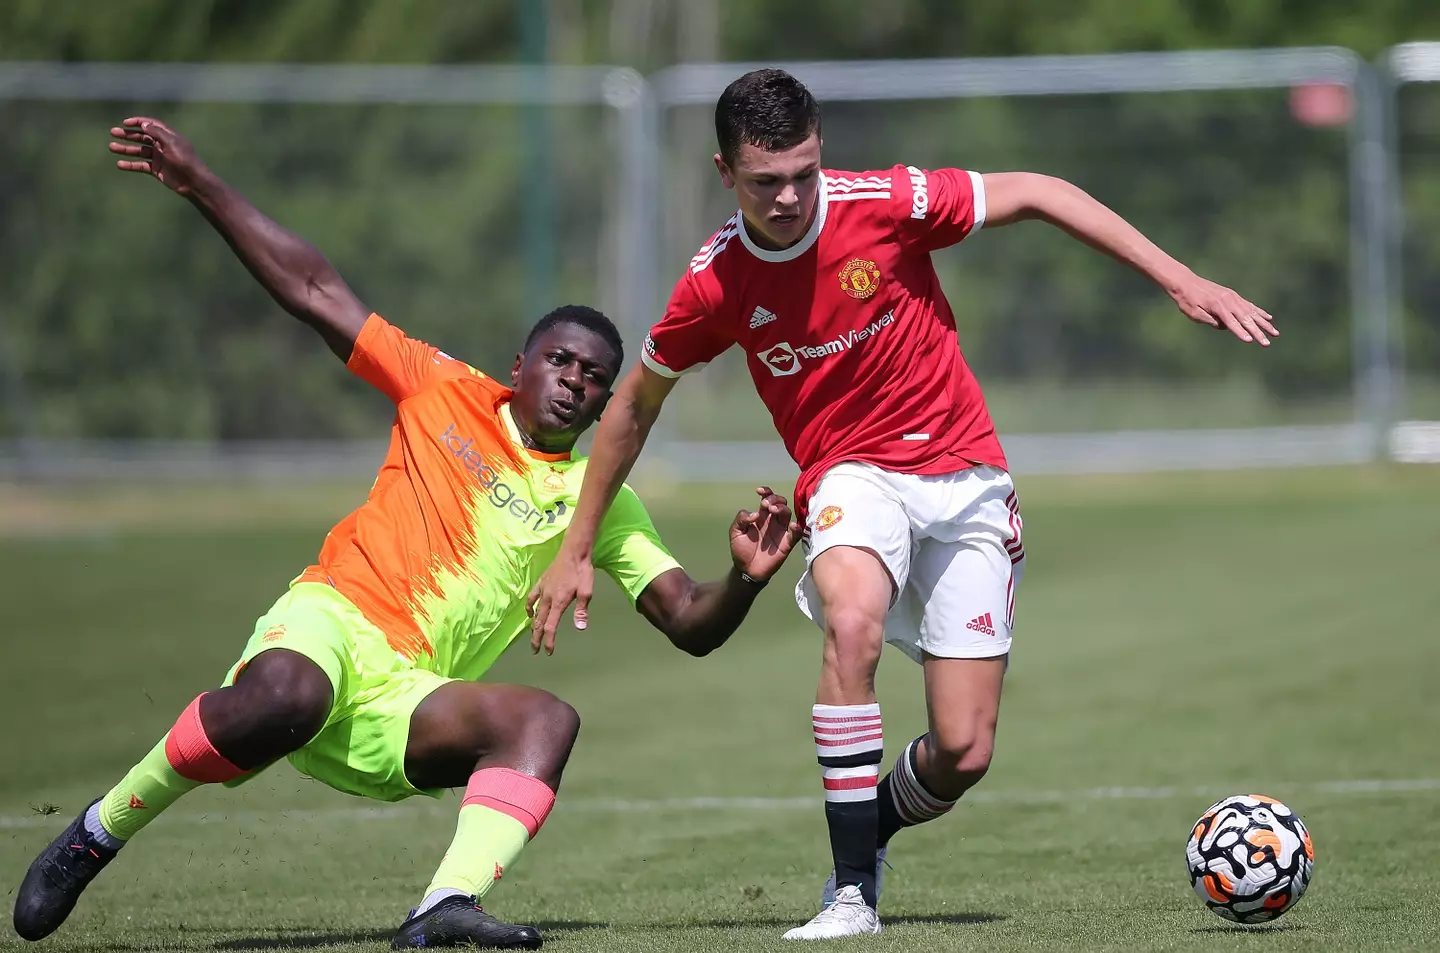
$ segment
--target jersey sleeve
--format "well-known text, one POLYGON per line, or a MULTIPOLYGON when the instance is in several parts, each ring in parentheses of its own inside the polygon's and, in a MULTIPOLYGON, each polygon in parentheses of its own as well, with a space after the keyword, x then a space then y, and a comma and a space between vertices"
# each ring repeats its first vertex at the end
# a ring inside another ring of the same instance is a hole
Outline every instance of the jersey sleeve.
POLYGON ((603 521, 593 552, 593 564, 610 575, 625 592, 633 604, 655 578, 681 566, 663 545, 643 504, 629 485, 623 486, 603 521))
POLYGON ((705 299, 694 272, 688 269, 673 291, 664 315, 646 337, 641 356, 645 365, 662 376, 674 378, 704 366, 735 343, 735 338, 705 299))
POLYGON ((483 375, 463 362, 456 360, 433 346, 409 337, 377 314, 371 314, 362 328, 347 366, 349 370, 385 394, 397 404, 438 382, 453 378, 483 375))
POLYGON ((927 252, 957 244, 984 224, 986 213, 985 193, 982 176, 976 172, 957 169, 922 170, 914 166, 898 167, 893 171, 891 207, 892 216, 902 244, 919 251, 927 252))

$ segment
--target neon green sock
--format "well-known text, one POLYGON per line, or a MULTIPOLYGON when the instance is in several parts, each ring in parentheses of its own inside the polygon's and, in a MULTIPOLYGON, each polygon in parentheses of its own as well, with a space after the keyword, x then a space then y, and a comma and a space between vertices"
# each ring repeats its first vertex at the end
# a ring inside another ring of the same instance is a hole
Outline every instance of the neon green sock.
POLYGON ((530 839, 526 826, 511 816, 480 804, 466 804, 460 810, 455 837, 423 896, 427 897, 436 890, 456 890, 482 899, 521 853, 530 839))
POLYGON ((191 701, 168 733, 103 799, 99 811, 101 825, 114 837, 126 841, 186 793, 203 783, 222 783, 236 780, 246 774, 217 751, 207 736, 200 713, 203 694, 191 701))
POLYGON ((164 738, 105 795, 100 806, 100 820, 106 831, 119 839, 128 840, 182 796, 202 784, 183 777, 175 771, 166 755, 166 742, 164 738))

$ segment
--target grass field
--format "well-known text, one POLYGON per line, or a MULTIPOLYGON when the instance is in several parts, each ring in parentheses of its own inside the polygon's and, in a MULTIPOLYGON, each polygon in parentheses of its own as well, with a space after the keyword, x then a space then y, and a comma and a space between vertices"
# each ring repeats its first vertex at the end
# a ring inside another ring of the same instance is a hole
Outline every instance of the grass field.
MULTIPOLYGON (((974 796, 941 823, 897 837, 882 910, 884 935, 827 950, 1385 950, 1440 948, 1440 582, 1440 470, 1404 469, 1021 481, 1029 558, 994 770, 974 796), (1233 928, 1202 909, 1185 880, 1181 849, 1191 822, 1215 797, 1257 789, 1288 801, 1312 828, 1319 860, 1308 897, 1274 927, 1233 928)), ((829 864, 808 720, 820 643, 779 582, 730 645, 704 661, 683 657, 633 615, 607 583, 588 634, 566 629, 553 659, 512 650, 494 676, 551 689, 577 706, 586 723, 551 822, 487 904, 498 916, 542 925, 550 949, 573 951, 775 950, 781 931, 810 917, 829 864)), ((0 869, 11 896, 33 854, 153 743, 188 699, 223 675, 258 615, 314 553, 329 520, 355 500, 356 487, 293 491, 0 492, 0 765, 0 869)), ((451 835, 457 799, 381 807, 332 792, 281 766, 239 791, 197 790, 131 844, 44 948, 59 950, 379 950, 423 886, 451 835)), ((724 519, 746 498, 744 488, 660 493, 656 519, 684 562, 702 576, 724 566, 724 519)), ((879 682, 891 752, 924 727, 918 668, 888 650, 879 682)), ((0 949, 23 945, 6 929, 0 949)))

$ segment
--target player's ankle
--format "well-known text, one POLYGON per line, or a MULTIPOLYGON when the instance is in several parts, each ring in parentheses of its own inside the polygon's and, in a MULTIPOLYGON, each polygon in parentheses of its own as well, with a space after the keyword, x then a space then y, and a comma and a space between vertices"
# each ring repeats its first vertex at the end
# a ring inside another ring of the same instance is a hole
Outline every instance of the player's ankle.
POLYGON ((102 800, 96 800, 87 810, 84 817, 83 825, 86 832, 91 838, 103 847, 112 851, 117 851, 126 844, 126 840, 113 834, 104 826, 101 812, 102 800))
POLYGON ((422 916, 441 902, 452 897, 470 897, 464 890, 451 887, 442 887, 429 890, 416 908, 412 917, 422 916))

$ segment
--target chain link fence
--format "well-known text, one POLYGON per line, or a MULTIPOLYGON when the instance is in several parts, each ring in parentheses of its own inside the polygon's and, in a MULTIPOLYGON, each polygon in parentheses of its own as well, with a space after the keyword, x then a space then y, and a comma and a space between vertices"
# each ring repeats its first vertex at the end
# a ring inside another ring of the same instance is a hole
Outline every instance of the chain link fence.
MULTIPOLYGON (((1236 288, 1274 313, 1291 336, 1266 353, 1200 332, 1183 319, 1159 290, 1054 229, 1034 224, 983 232, 935 257, 969 362, 979 376, 1016 470, 1062 472, 1337 462, 1367 459, 1382 442, 1390 373, 1373 338, 1386 336, 1383 262, 1363 254, 1384 236, 1370 146, 1382 135, 1375 76, 1355 55, 1336 49, 861 63, 799 63, 789 66, 823 102, 827 166, 849 170, 885 169, 895 164, 1045 172, 1072 180, 1109 204, 1199 272, 1236 288), (1318 96, 1336 104, 1327 110, 1310 105, 1318 96)), ((691 169, 706 165, 714 148, 701 120, 727 82, 755 63, 672 68, 653 78, 665 116, 670 273, 731 213, 730 196, 711 182, 700 188, 691 169)), ((674 433, 758 442, 731 456, 737 467, 768 452, 768 418, 752 394, 743 355, 731 353, 677 389, 674 433)))
MULTIPOLYGON (((366 301, 413 332, 494 373, 504 372, 527 326, 547 307, 573 300, 599 304, 619 320, 633 352, 689 256, 733 211, 732 197, 713 180, 711 110, 718 91, 752 64, 691 64, 643 79, 629 70, 462 67, 239 67, 0 64, 0 103, 15 137, 11 175, 0 181, 0 402, 0 475, 48 478, 176 475, 330 476, 364 472, 376 462, 389 408, 342 372, 321 345, 268 301, 194 212, 155 183, 113 171, 104 147, 108 125, 137 112, 167 117, 262 208, 324 249, 366 301)), ((1334 463, 1375 459, 1401 417, 1440 419, 1436 258, 1439 181, 1428 159, 1435 89, 1406 81, 1391 109, 1383 76, 1346 50, 1330 48, 1012 59, 787 64, 825 104, 826 165, 844 169, 889 168, 893 163, 1044 172, 1069 178, 1114 207, 1199 272, 1236 288, 1274 313, 1287 335, 1267 353, 1200 332, 1155 287, 1054 230, 1033 224, 985 232, 936 258, 968 358, 980 377, 1017 472, 1063 472, 1334 463), (1405 279, 1391 272, 1397 188, 1406 196, 1405 279)), ((677 388, 645 463, 677 480, 785 478, 794 471, 753 392, 741 355, 732 352, 677 388)))
MULTIPOLYGON (((503 67, 248 67, 12 64, 0 67, 0 106, 13 133, 0 190, 0 282, 5 288, 0 356, 5 414, 0 419, 11 468, 41 476, 154 469, 161 472, 348 472, 357 457, 347 442, 383 439, 392 412, 387 402, 344 371, 311 331, 280 312, 193 208, 152 180, 114 169, 106 130, 134 114, 161 117, 190 139, 211 167, 247 194, 262 211, 316 243, 368 304, 408 330, 504 379, 528 329, 545 310, 569 302, 593 303, 616 315, 640 315, 647 299, 634 277, 644 273, 648 222, 637 176, 647 156, 645 83, 630 70, 503 67)), ((379 457, 362 449, 362 469, 379 457)))

